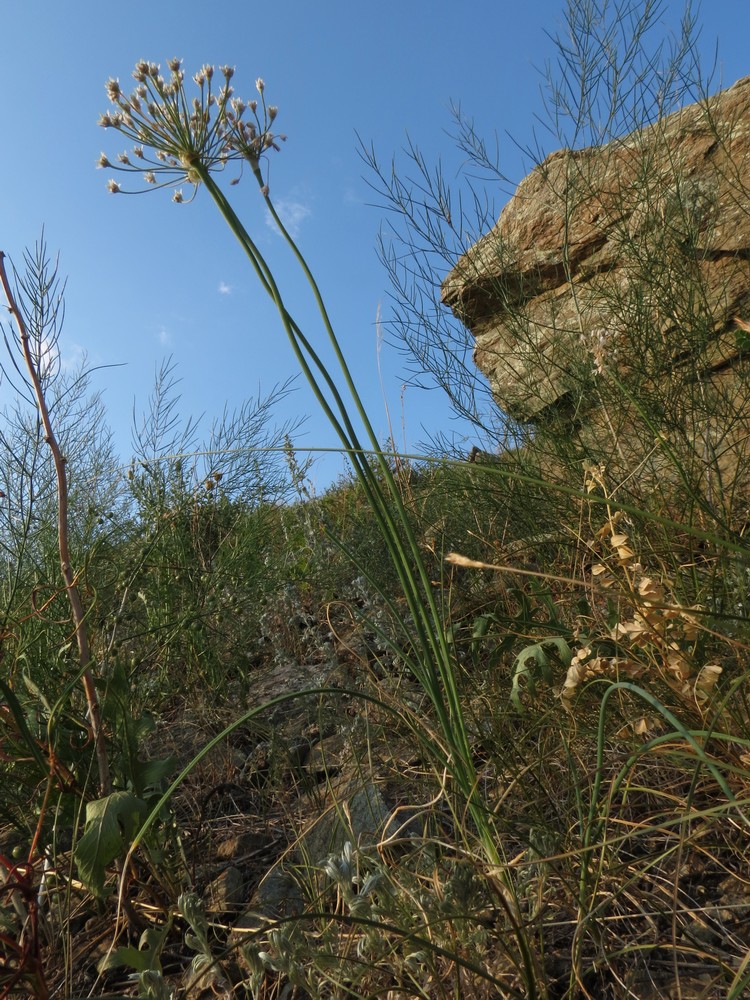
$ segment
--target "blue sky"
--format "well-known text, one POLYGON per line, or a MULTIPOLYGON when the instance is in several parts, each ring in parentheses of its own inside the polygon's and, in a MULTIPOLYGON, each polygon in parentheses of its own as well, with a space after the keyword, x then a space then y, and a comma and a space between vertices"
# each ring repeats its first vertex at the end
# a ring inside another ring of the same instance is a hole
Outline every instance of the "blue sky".
MULTIPOLYGON (((503 171, 517 182, 529 167, 506 132, 523 144, 531 142, 534 117, 542 111, 539 71, 553 51, 545 32, 562 26, 563 0, 445 2, 441 0, 382 0, 378 3, 277 1, 273 4, 148 3, 119 9, 93 1, 1 0, 0 54, 5 80, 0 116, 3 154, 0 158, 0 247, 14 259, 45 230, 50 249, 60 252, 62 272, 68 276, 66 322, 60 348, 69 365, 85 352, 91 365, 119 365, 96 373, 92 384, 102 391, 122 461, 129 459, 132 410, 145 406, 157 366, 170 354, 178 366, 184 416, 211 418, 295 374, 295 364, 272 309, 255 283, 237 245, 203 192, 190 206, 173 205, 165 191, 131 199, 106 194, 106 174, 94 168, 101 149, 112 156, 125 144, 95 124, 107 105, 103 81, 114 75, 128 91, 134 61, 183 57, 189 77, 204 62, 235 65, 237 94, 252 97, 256 76, 264 77, 269 102, 279 106, 277 125, 290 139, 271 164, 272 193, 279 207, 294 221, 301 246, 312 264, 378 434, 388 437, 384 391, 400 445, 412 449, 430 433, 463 433, 440 393, 402 387, 408 376, 404 358, 385 342, 378 353, 376 314, 389 315, 388 282, 374 250, 384 214, 367 183, 367 171, 357 153, 357 133, 386 163, 402 149, 408 134, 432 163, 442 156, 450 180, 462 162, 448 136, 451 102, 458 103, 490 140, 498 132, 503 171)), ((700 48, 707 64, 720 46, 716 84, 728 85, 749 72, 750 9, 746 0, 704 3, 700 48)), ((317 337, 314 315, 302 302, 292 265, 267 222, 257 190, 249 180, 230 190, 235 207, 287 284, 300 324, 317 337)), ((336 444, 312 397, 301 387, 279 408, 278 418, 308 417, 299 445, 314 448, 336 444)), ((336 473, 336 462, 325 458, 315 476, 322 486, 336 473)), ((676 24, 683 4, 667 3, 667 21, 676 24)), ((508 194, 492 191, 499 210, 508 194)))

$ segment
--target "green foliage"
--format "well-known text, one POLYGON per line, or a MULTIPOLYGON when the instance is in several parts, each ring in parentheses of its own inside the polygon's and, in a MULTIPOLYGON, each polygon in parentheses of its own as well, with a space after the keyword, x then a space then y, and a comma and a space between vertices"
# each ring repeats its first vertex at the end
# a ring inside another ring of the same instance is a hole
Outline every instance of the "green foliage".
POLYGON ((300 868, 295 875, 308 901, 309 913, 260 935, 242 934, 238 947, 252 972, 250 981, 259 993, 264 981, 286 981, 321 1000, 343 983, 349 995, 386 995, 389 990, 413 996, 429 996, 428 984, 448 977, 451 966, 459 971, 456 979, 469 994, 520 997, 509 976, 501 973, 502 959, 491 955, 492 942, 486 926, 494 911, 493 900, 468 864, 456 858, 430 866, 426 854, 414 864, 412 858, 395 870, 380 859, 346 841, 341 850, 327 857, 316 870, 300 868), (432 878, 420 886, 420 876, 430 871, 432 878))
MULTIPOLYGON (((171 929, 171 922, 167 922, 161 928, 147 928, 142 934, 137 947, 129 946, 120 946, 100 963, 99 971, 103 972, 123 966, 133 970, 138 974, 149 973, 154 973, 160 976, 162 972, 161 955, 171 929)), ((141 986, 145 987, 145 983, 141 981, 141 986)))
POLYGON ((163 782, 175 769, 177 762, 174 757, 143 760, 143 749, 148 737, 155 731, 155 721, 152 712, 144 711, 137 717, 133 711, 133 692, 124 667, 121 663, 115 663, 107 687, 106 696, 102 706, 103 719, 110 725, 114 740, 114 751, 112 757, 113 769, 118 778, 140 799, 148 802, 150 797, 162 791, 163 782))
POLYGON ((86 807, 86 820, 84 832, 76 846, 75 856, 80 878, 94 895, 101 898, 105 895, 105 869, 116 859, 124 856, 148 810, 147 804, 129 791, 115 791, 105 798, 89 802, 86 807))
POLYGON ((555 667, 567 670, 572 660, 572 650, 564 637, 548 637, 541 641, 528 646, 519 653, 515 660, 512 677, 511 700, 517 711, 524 712, 522 697, 525 692, 533 699, 536 693, 536 688, 541 679, 551 687, 559 677, 559 670, 555 671, 555 667))

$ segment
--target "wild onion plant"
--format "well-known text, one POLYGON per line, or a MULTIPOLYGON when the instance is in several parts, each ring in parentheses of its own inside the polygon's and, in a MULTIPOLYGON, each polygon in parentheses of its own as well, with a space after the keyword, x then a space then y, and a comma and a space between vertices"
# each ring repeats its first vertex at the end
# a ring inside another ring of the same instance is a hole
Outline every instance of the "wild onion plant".
MULTIPOLYGON (((428 696, 438 721, 442 746, 426 743, 438 768, 446 770, 469 811, 495 884, 505 899, 512 919, 517 923, 517 911, 502 854, 478 790, 478 780, 458 688, 455 654, 388 456, 381 447, 357 389, 328 314, 323 296, 299 247, 275 209, 263 170, 264 157, 278 149, 285 136, 274 131, 279 109, 267 103, 264 80, 256 80, 257 98, 245 102, 233 95, 233 68, 204 66, 192 77, 197 89, 195 97, 188 96, 181 60, 171 59, 166 79, 157 64, 141 60, 134 69, 135 89, 127 96, 116 79, 107 81, 106 90, 114 109, 102 114, 99 125, 117 132, 135 145, 117 155, 113 163, 103 152, 97 165, 141 177, 147 186, 171 188, 175 202, 190 201, 201 185, 207 190, 245 253, 255 275, 276 306, 285 333, 299 365, 347 454, 390 554, 408 610, 406 617, 386 594, 381 593, 402 632, 409 667, 428 696), (235 164, 239 169, 229 184, 236 184, 245 169, 252 174, 270 215, 307 280, 326 335, 336 357, 342 388, 326 366, 313 342, 290 313, 275 275, 216 179, 217 174, 226 173, 235 164), (186 199, 183 186, 192 186, 193 194, 186 199)), ((530 987, 536 978, 531 957, 518 930, 522 959, 530 987)), ((112 193, 127 193, 114 177, 107 184, 112 193)), ((374 584, 366 566, 359 569, 374 584)))

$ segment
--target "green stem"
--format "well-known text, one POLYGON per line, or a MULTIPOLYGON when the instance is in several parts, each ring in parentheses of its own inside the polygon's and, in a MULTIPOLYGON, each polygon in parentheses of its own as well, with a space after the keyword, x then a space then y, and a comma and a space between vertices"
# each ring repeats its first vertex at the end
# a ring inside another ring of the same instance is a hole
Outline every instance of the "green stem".
MULTIPOLYGON (((275 304, 294 354, 315 396, 337 434, 352 464, 387 546, 405 597, 420 656, 407 658, 414 675, 431 700, 448 753, 435 746, 433 751, 447 770, 465 802, 494 881, 502 895, 515 932, 530 996, 536 996, 536 984, 542 980, 520 920, 520 913, 502 853, 494 834, 487 807, 481 796, 458 687, 456 666, 415 533, 388 461, 376 437, 333 328, 322 295, 306 261, 266 195, 267 206, 308 281, 350 395, 375 457, 377 473, 359 439, 345 404, 331 374, 288 311, 270 267, 206 167, 201 163, 193 165, 228 225, 245 252, 261 284, 275 304)), ((404 621, 404 629, 411 642, 412 631, 404 621)), ((263 188, 261 173, 255 170, 256 177, 263 188)))
MULTIPOLYGON (((263 286, 275 302, 287 335, 300 365, 315 395, 353 461, 355 470, 390 548, 415 624, 420 634, 420 643, 440 659, 451 657, 446 645, 441 651, 435 644, 444 638, 439 615, 432 595, 428 575, 422 561, 420 552, 387 462, 368 423, 367 429, 380 470, 389 485, 389 490, 398 507, 398 520, 394 519, 373 469, 351 423, 346 407, 329 373, 286 309, 280 292, 270 269, 229 203, 206 170, 201 167, 205 183, 214 201, 248 256, 263 286), (337 418, 316 379, 305 354, 310 356, 332 395, 342 419, 337 418), (402 548, 400 528, 405 535, 419 574, 419 580, 413 578, 407 552, 402 548), (428 617, 423 606, 426 597, 432 614, 428 617)), ((349 389, 360 411, 365 412, 347 369, 349 389)), ((430 692, 436 708, 442 715, 445 707, 437 689, 430 692)), ((461 712, 457 700, 450 706, 455 726, 457 708, 461 712)), ((329 335, 336 338, 328 322, 329 335)), ((442 722, 449 725, 451 720, 445 717, 442 722)), ((337 354, 345 365, 339 348, 337 354)), ((468 752, 468 740, 464 749, 468 752)))

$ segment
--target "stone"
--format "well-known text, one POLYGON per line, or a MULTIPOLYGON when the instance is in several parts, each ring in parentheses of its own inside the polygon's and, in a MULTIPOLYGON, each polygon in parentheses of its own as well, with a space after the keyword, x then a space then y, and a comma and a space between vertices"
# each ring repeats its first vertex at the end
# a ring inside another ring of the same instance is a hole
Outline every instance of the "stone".
POLYGON ((318 866, 333 854, 340 854, 347 841, 365 851, 374 851, 387 844, 389 848, 403 849, 413 840, 420 840, 424 834, 414 811, 403 807, 395 808, 380 788, 374 782, 358 783, 340 779, 330 782, 323 804, 314 805, 310 799, 311 811, 318 817, 301 838, 298 850, 300 863, 318 866))
POLYGON ((643 129, 601 147, 558 151, 549 156, 521 182, 493 229, 464 254, 442 284, 442 300, 475 335, 474 362, 487 378, 500 408, 519 421, 538 421, 546 411, 558 410, 571 391, 571 373, 577 365, 616 363, 627 372, 629 341, 637 312, 664 345, 663 371, 681 366, 721 378, 738 358, 735 316, 750 317, 750 76, 712 98, 684 108, 643 129), (705 332, 699 344, 685 344, 686 322, 705 332))
POLYGON ((303 900, 299 885, 293 874, 286 869, 283 861, 279 861, 270 868, 257 887, 251 899, 248 909, 234 924, 234 930, 240 935, 244 932, 256 932, 270 921, 276 921, 301 913, 303 908, 303 900))
POLYGON ((205 894, 206 908, 208 912, 225 913, 237 910, 246 903, 248 887, 245 876, 237 867, 229 866, 206 886, 205 894))
POLYGON ((223 861, 232 861, 236 863, 242 861, 251 856, 256 856, 268 850, 272 842, 266 833, 254 830, 246 830, 226 837, 217 845, 215 853, 217 859, 223 861))
POLYGON ((365 849, 371 848, 378 843, 391 815, 391 811, 378 787, 370 782, 355 790, 335 787, 335 782, 327 799, 327 808, 315 808, 318 818, 301 839, 299 852, 303 861, 315 866, 326 860, 330 854, 340 853, 347 841, 365 849))

